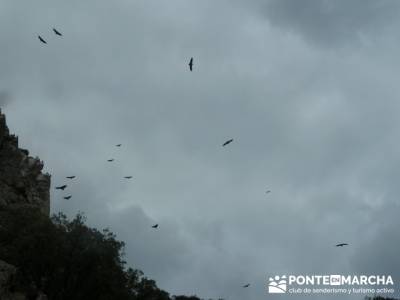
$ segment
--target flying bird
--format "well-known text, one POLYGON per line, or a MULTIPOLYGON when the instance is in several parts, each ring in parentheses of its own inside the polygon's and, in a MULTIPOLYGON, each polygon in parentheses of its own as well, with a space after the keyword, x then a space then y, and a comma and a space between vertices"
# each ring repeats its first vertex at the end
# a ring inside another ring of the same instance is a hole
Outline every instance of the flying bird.
POLYGON ((158 224, 156 224, 151 227, 153 228, 158 228, 158 224))
POLYGON ((67 196, 63 197, 66 201, 67 200, 71 199, 72 195, 67 196))
POLYGON ((193 57, 191 57, 190 61, 188 65, 189 65, 190 71, 194 70, 193 69, 193 57))
POLYGON ((267 190, 266 193, 266 194, 271 193, 271 190, 267 190))
POLYGON ((55 187, 55 189, 62 190, 64 190, 67 186, 68 185, 63 185, 61 186, 55 187))
POLYGON ((121 147, 122 144, 117 144, 116 147, 121 147))
POLYGON ((53 29, 54 33, 59 36, 62 36, 62 34, 54 28, 53 29))
POLYGON ((126 176, 123 178, 127 179, 131 179, 133 177, 131 176, 126 176))
POLYGON ((47 42, 39 35, 38 34, 38 38, 42 43, 47 44, 47 42))
POLYGON ((334 246, 339 247, 347 246, 349 244, 345 243, 341 243, 334 246))
POLYGON ((77 176, 68 176, 65 178, 69 179, 73 179, 77 176))
POLYGON ((110 162, 114 161, 114 159, 109 159, 106 161, 110 162))
POLYGON ((229 140, 222 144, 224 145, 222 145, 223 147, 233 142, 233 139, 231 139, 229 140))
POLYGON ((244 285, 243 284, 243 288, 247 288, 251 285, 249 283, 244 285))

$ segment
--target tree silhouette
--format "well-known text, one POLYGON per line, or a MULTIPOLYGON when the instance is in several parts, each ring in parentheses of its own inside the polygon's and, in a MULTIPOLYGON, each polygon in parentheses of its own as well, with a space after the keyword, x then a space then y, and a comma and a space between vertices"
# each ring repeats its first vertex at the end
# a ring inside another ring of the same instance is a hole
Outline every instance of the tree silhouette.
POLYGON ((21 209, 15 210, 0 208, 0 259, 16 266, 18 270, 13 289, 28 295, 34 299, 40 291, 47 295, 50 300, 85 300, 89 299, 104 300, 201 300, 195 296, 175 296, 171 298, 167 292, 158 288, 155 281, 147 278, 140 270, 126 268, 126 263, 123 259, 124 243, 117 240, 115 235, 107 229, 100 231, 85 225, 85 217, 80 213, 70 222, 64 214, 55 215, 50 219, 38 211, 30 209, 21 209))

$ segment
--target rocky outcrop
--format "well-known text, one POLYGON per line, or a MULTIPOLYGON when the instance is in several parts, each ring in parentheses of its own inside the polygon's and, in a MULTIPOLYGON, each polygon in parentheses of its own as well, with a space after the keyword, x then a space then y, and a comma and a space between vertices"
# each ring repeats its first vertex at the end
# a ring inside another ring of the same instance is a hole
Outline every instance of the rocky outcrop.
POLYGON ((23 206, 30 206, 39 208, 44 214, 49 215, 50 209, 50 175, 42 173, 43 166, 43 162, 36 158, 29 156, 29 151, 18 148, 18 138, 14 135, 10 135, 9 130, 6 124, 6 119, 4 114, 0 112, 0 206, 6 206, 12 208, 17 208, 23 206))
MULTIPOLYGON (((44 214, 49 216, 50 210, 50 174, 42 174, 43 162, 38 159, 30 156, 28 150, 18 148, 18 138, 14 135, 10 135, 5 116, 0 109, 0 209, 5 207, 15 209, 26 207, 38 208, 44 214)), ((15 267, 1 260, 0 256, 0 300, 23 300, 27 299, 26 295, 12 291, 13 279, 17 271, 15 267)), ((40 295, 35 299, 45 299, 45 295, 40 295)))

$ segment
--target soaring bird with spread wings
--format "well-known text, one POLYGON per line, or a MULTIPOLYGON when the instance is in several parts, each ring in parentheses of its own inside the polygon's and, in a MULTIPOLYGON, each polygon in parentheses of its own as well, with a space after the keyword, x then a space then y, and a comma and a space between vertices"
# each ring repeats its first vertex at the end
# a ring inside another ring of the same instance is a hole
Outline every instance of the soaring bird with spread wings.
POLYGON ((227 140, 225 143, 224 142, 222 146, 224 147, 229 144, 233 142, 233 139, 229 139, 231 140, 227 140))
POLYGON ((69 179, 73 179, 77 176, 68 176, 65 178, 69 179))
POLYGON ((38 38, 42 43, 47 44, 47 42, 39 35, 38 34, 38 38))
POLYGON ((190 61, 188 65, 189 65, 190 71, 194 70, 193 69, 193 57, 191 57, 190 61))
POLYGON ((61 185, 63 186, 58 186, 54 188, 58 190, 63 190, 68 186, 66 185, 61 185))
POLYGON ((54 28, 53 29, 54 33, 59 36, 63 36, 62 35, 59 31, 54 28))
POLYGON ((341 243, 334 246, 339 247, 347 246, 349 244, 345 243, 341 243))

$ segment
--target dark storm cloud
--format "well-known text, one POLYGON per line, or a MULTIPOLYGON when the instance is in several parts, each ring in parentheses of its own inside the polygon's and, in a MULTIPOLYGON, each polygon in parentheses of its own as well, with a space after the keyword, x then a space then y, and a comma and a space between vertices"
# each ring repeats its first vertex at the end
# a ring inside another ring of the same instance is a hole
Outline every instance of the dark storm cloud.
POLYGON ((400 2, 393 0, 385 0, 381 1, 367 0, 355 0, 351 1, 341 0, 336 1, 318 0, 306 0, 302 1, 290 0, 271 0, 269 1, 263 1, 258 4, 261 11, 268 19, 272 24, 300 35, 311 42, 328 47, 350 43, 357 44, 364 39, 375 39, 377 35, 384 33, 386 29, 391 28, 394 21, 397 21, 400 7, 400 2))
POLYGON ((399 192, 398 178, 400 145, 397 137, 399 130, 398 40, 391 27, 398 16, 395 2, 379 1, 279 1, 242 3, 227 1, 63 1, 44 0, 32 3, 7 2, 0 11, 0 33, 3 40, 0 72, 1 88, 12 92, 13 99, 5 108, 10 129, 19 136, 20 145, 45 161, 46 170, 51 173, 53 186, 65 183, 65 176, 78 175, 65 192, 74 196, 68 201, 62 200, 63 193, 52 189, 52 212, 61 210, 72 216, 79 211, 85 212, 91 225, 109 228, 126 242, 127 259, 132 266, 138 267, 173 294, 196 293, 203 297, 257 300, 266 297, 265 282, 269 275, 295 273, 349 273, 377 270, 396 273, 390 262, 397 260, 396 254, 378 245, 386 240, 392 250, 400 248, 398 239, 390 237, 399 226, 396 216, 400 209, 394 203, 399 192), (349 242, 351 246, 341 250, 332 246, 339 242, 349 242), (51 33, 52 26, 63 32, 62 39, 51 33), (365 36, 372 41, 379 38, 381 43, 359 43, 365 36), (194 71, 189 73, 187 63, 194 56, 194 71), (38 34, 45 36, 49 44, 43 45, 37 39, 38 34), (262 5, 261 15, 254 12, 254 4, 262 5), (234 138, 233 143, 223 149, 222 142, 234 138), (157 232, 150 228, 155 222, 161 224, 157 232), (250 289, 242 289, 242 284, 252 283, 250 289), (133 175, 132 181, 123 180, 125 175, 133 175), (382 257, 379 269, 376 260, 376 256, 382 257), (337 51, 324 51, 321 45, 337 51), (353 43, 359 47, 341 47, 353 43), (115 158, 111 164, 105 160, 115 158))

